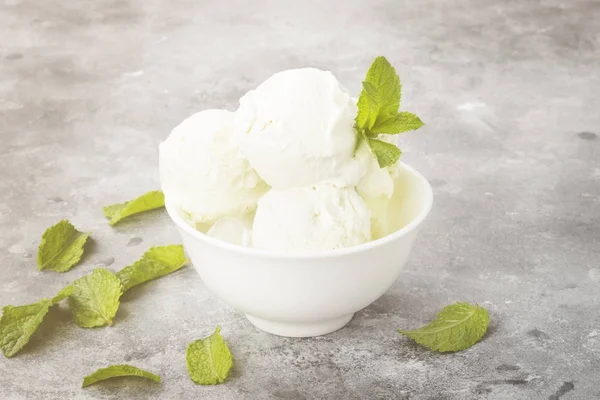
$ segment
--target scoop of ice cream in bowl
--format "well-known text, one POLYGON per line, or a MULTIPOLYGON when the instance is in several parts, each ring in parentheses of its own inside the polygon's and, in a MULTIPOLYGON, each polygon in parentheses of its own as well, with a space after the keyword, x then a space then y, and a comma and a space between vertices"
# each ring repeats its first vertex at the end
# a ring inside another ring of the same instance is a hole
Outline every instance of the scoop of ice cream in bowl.
POLYGON ((311 68, 286 71, 276 74, 242 97, 238 111, 207 110, 196 114, 180 124, 160 147, 161 181, 168 213, 180 232, 184 246, 195 268, 206 286, 216 297, 245 314, 250 322, 263 331, 283 336, 303 337, 327 334, 345 326, 354 314, 379 298, 396 280, 407 260, 419 229, 431 209, 433 197, 430 185, 420 173, 398 160, 400 153, 390 135, 378 133, 385 129, 392 133, 419 128, 420 119, 408 121, 406 113, 398 112, 399 84, 395 71, 383 57, 377 57, 365 80, 373 84, 362 91, 357 104, 331 73, 311 68), (397 99, 384 103, 378 95, 395 96, 397 84, 397 99))

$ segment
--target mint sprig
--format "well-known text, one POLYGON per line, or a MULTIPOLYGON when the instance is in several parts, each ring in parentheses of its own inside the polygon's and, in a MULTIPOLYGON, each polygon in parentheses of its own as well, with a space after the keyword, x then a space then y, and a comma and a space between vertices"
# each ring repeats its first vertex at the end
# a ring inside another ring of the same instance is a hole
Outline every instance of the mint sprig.
POLYGON ((406 112, 399 112, 401 96, 401 85, 399 77, 394 68, 383 55, 375 58, 367 73, 358 102, 358 111, 355 121, 355 127, 359 134, 359 141, 366 140, 372 152, 377 159, 380 167, 384 168, 397 162, 401 154, 400 149, 396 146, 377 139, 379 134, 397 134, 420 128, 424 124, 416 115, 406 112))

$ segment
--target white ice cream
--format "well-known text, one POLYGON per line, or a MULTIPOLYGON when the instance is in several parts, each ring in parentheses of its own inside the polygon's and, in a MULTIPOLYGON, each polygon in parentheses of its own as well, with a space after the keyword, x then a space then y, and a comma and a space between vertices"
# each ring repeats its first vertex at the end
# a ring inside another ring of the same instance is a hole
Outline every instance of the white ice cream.
POLYGON ((235 118, 235 127, 240 143, 240 151, 262 178, 272 187, 278 189, 309 186, 321 183, 329 183, 339 187, 355 186, 366 171, 366 165, 354 158, 357 136, 353 128, 357 110, 357 106, 346 90, 337 80, 332 73, 311 68, 280 71, 242 97, 235 118))
POLYGON ((267 191, 268 187, 251 167, 247 160, 240 156, 233 132, 233 113, 223 110, 207 110, 195 114, 180 123, 166 140, 160 144, 159 150, 161 185, 167 201, 181 208, 194 223, 212 223, 222 217, 242 216, 256 208, 258 198, 267 191))
POLYGON ((216 221, 207 232, 206 235, 222 241, 241 246, 248 247, 251 245, 251 236, 252 232, 251 228, 252 222, 251 218, 225 217, 216 221))
POLYGON ((336 249, 361 244, 371 240, 370 213, 362 199, 353 188, 337 188, 327 183, 303 188, 272 189, 259 200, 253 225, 252 244, 257 248, 281 252, 303 252, 336 249))

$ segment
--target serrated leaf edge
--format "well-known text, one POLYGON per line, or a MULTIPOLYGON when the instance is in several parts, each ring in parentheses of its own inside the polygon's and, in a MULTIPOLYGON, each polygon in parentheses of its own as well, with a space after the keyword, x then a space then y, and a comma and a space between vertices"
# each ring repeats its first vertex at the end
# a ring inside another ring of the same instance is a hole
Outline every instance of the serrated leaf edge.
MULTIPOLYGON (((40 311, 44 311, 38 326, 43 322, 44 318, 50 309, 54 305, 51 299, 45 298, 34 303, 29 304, 20 306, 13 306, 9 305, 2 307, 2 316, 0 319, 6 314, 5 310, 9 307, 15 308, 34 305, 35 304, 44 302, 43 307, 40 311)), ((2 349, 3 354, 6 358, 10 358, 17 354, 29 343, 30 338, 34 335, 37 330, 37 328, 29 334, 26 341, 18 348, 15 350, 13 347, 13 351, 7 353, 2 349)), ((22 316, 11 322, 14 325, 18 325, 17 321, 27 318, 22 316)), ((22 332, 25 329, 21 329, 22 332)), ((18 342, 18 338, 17 340, 14 342, 18 342)), ((35 314, 37 315, 41 313, 35 314)))
POLYGON ((431 347, 412 337, 411 336, 412 334, 424 329, 430 324, 438 318, 438 316, 445 308, 458 305, 467 305, 472 307, 472 312, 466 317, 457 321, 453 324, 442 329, 437 329, 433 331, 422 333, 424 335, 428 335, 438 333, 455 327, 467 321, 475 316, 479 310, 483 310, 487 318, 487 323, 483 330, 481 337, 467 348, 470 348, 481 340, 487 331, 489 324, 489 315, 488 311, 477 303, 473 307, 471 304, 464 302, 458 302, 445 307, 441 311, 437 313, 435 318, 423 327, 412 330, 408 330, 396 329, 399 333, 408 337, 421 345, 434 351, 443 352, 454 352, 467 349, 463 348, 455 350, 448 350, 444 351, 440 350, 440 346, 431 347))
POLYGON ((190 347, 196 343, 200 342, 203 346, 209 356, 210 367, 217 381, 216 384, 224 383, 229 375, 230 368, 227 372, 227 375, 223 377, 217 372, 212 352, 213 337, 219 338, 226 349, 231 359, 231 352, 225 341, 220 334, 221 328, 220 326, 216 326, 215 330, 212 334, 208 336, 194 341, 189 344, 186 350, 186 366, 191 379, 194 383, 202 385, 211 385, 197 382, 192 376, 189 362, 188 358, 188 354, 190 350, 190 347), (205 342, 209 342, 206 345, 205 342))
POLYGON ((38 263, 38 270, 42 271, 46 269, 46 266, 56 259, 59 255, 63 254, 65 248, 67 248, 77 239, 84 235, 85 239, 82 245, 82 253, 76 261, 67 269, 63 271, 54 271, 57 272, 67 272, 74 267, 80 262, 84 252, 83 247, 86 243, 92 232, 84 232, 78 231, 72 223, 67 219, 63 219, 58 222, 50 227, 46 229, 42 236, 40 243, 38 247, 38 255, 42 247, 46 245, 48 240, 46 234, 51 228, 59 224, 64 221, 71 225, 75 231, 69 240, 62 249, 49 260, 40 266, 38 263))

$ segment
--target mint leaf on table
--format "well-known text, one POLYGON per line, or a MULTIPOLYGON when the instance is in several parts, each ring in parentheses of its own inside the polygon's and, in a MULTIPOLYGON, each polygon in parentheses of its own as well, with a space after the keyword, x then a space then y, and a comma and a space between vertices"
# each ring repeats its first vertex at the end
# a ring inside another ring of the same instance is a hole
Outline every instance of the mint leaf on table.
POLYGON ((145 253, 142 259, 130 266, 125 268, 118 273, 119 277, 102 268, 95 269, 90 275, 85 276, 66 286, 55 296, 51 299, 45 299, 33 304, 15 307, 10 305, 3 308, 0 320, 0 348, 6 357, 11 357, 23 348, 28 342, 31 336, 37 329, 50 308, 64 299, 69 298, 71 309, 76 321, 80 326, 88 328, 112 324, 112 319, 118 310, 120 297, 123 291, 143 282, 163 276, 180 268, 187 262, 181 245, 154 247, 145 253))
POLYGON ((141 369, 134 366, 122 364, 123 365, 113 365, 99 369, 93 373, 85 377, 82 384, 82 389, 97 382, 116 377, 133 376, 146 378, 158 383, 162 379, 157 375, 141 369))
POLYGON ((44 299, 32 304, 14 307, 10 305, 3 307, 0 322, 0 347, 4 355, 8 358, 13 356, 27 344, 30 338, 37 329, 45 316, 51 307, 72 294, 73 289, 73 285, 68 285, 59 292, 56 296, 51 299, 44 299))
POLYGON ((105 216, 110 219, 110 225, 114 225, 123 219, 132 215, 159 208, 164 207, 164 195, 162 191, 151 191, 133 200, 120 204, 116 204, 103 207, 103 211, 105 216))
POLYGON ((53 303, 51 299, 44 299, 36 303, 16 307, 9 305, 2 308, 2 315, 0 319, 0 347, 5 357, 9 358, 13 356, 23 348, 28 342, 30 338, 37 329, 53 303))
POLYGON ((414 330, 397 330, 402 334, 412 339, 416 342, 434 351, 443 352, 453 352, 463 350, 472 346, 480 340, 486 332, 489 324, 489 315, 486 309, 478 306, 460 302, 446 307, 439 312, 434 320, 424 327, 414 330))
POLYGON ((159 246, 153 247, 144 253, 140 260, 125 268, 116 273, 116 277, 121 281, 122 287, 122 291, 124 292, 135 286, 150 280, 158 278, 173 272, 184 266, 188 261, 185 257, 184 250, 182 245, 169 245, 167 246, 159 246))
POLYGON ((89 236, 89 233, 80 232, 67 220, 62 220, 45 231, 38 249, 37 258, 38 270, 50 269, 59 272, 66 272, 79 262, 83 253, 83 248, 89 236))
POLYGON ((82 327, 89 328, 107 325, 112 325, 112 320, 118 310, 119 304, 119 299, 122 293, 121 284, 120 280, 108 270, 101 268, 96 268, 92 273, 77 280, 72 283, 72 292, 69 296, 69 303, 76 322, 82 327))
POLYGON ((220 327, 217 326, 215 332, 210 336, 193 342, 188 345, 186 353, 186 362, 188 371, 191 379, 196 383, 202 385, 212 385, 224 382, 228 375, 233 365, 233 359, 230 351, 220 334, 220 327))
POLYGON ((401 83, 395 69, 383 56, 375 58, 367 73, 358 101, 358 111, 355 121, 355 128, 359 134, 359 140, 366 139, 373 154, 377 159, 380 167, 385 168, 398 161, 401 152, 392 149, 395 145, 378 141, 377 137, 381 134, 396 134, 420 128, 424 123, 415 115, 407 112, 399 112, 401 93, 401 83))

